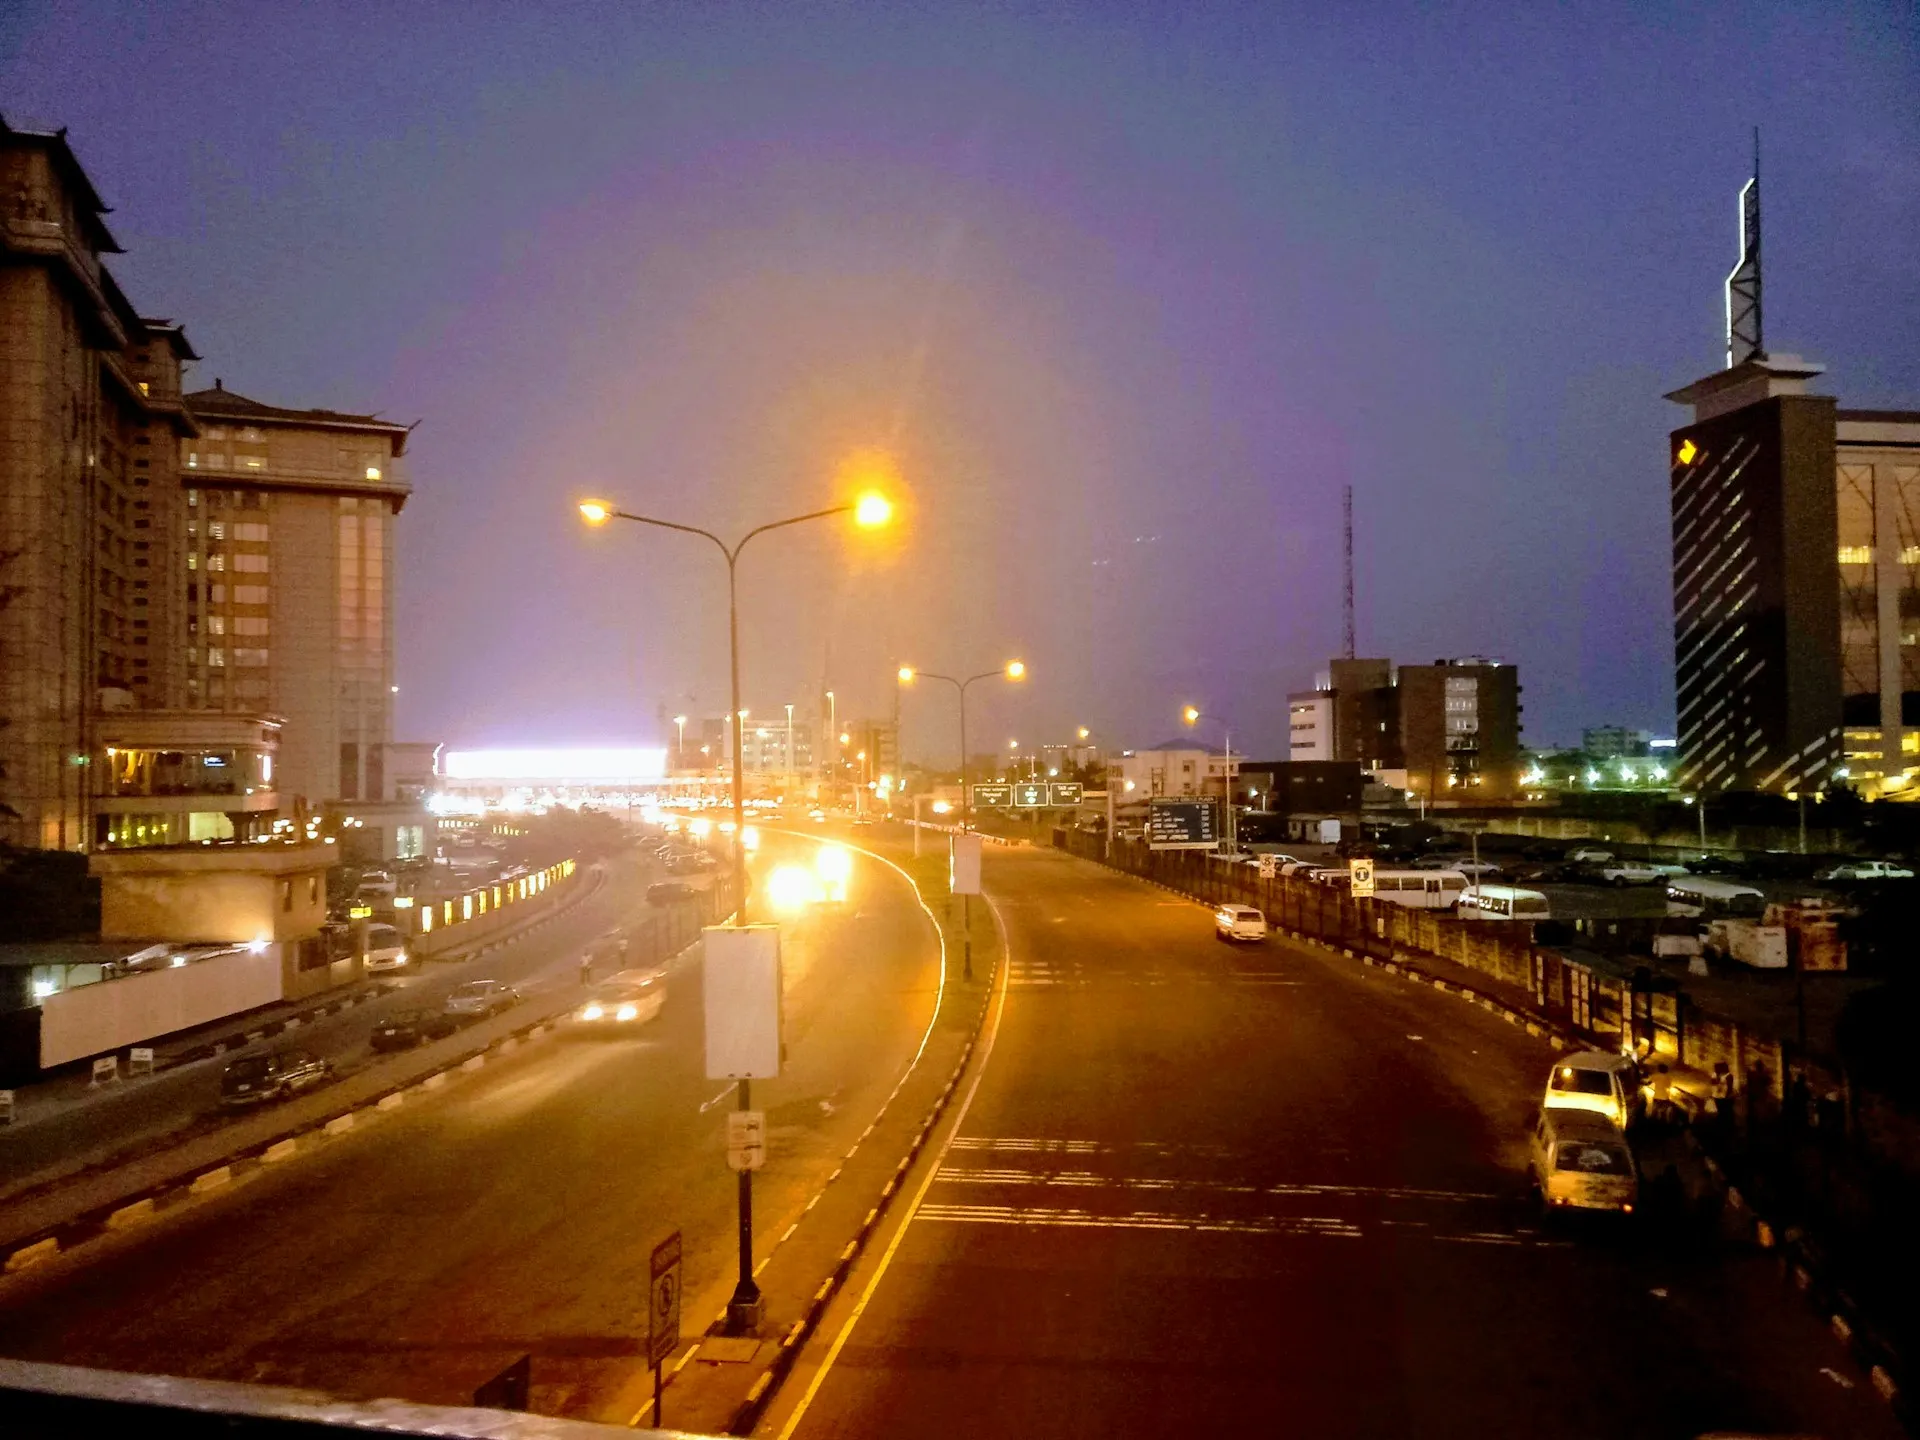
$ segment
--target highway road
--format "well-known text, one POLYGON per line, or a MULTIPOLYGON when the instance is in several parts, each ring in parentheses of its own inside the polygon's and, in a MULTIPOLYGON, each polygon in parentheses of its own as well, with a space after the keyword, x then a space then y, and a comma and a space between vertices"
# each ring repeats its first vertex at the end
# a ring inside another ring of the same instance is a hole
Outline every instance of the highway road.
MULTIPOLYGON (((438 1009, 455 985, 486 977, 515 984, 530 998, 544 988, 577 983, 573 957, 594 937, 621 926, 645 949, 643 930, 656 927, 663 947, 674 918, 643 903, 645 883, 661 877, 658 866, 634 851, 601 860, 605 878, 584 875, 581 883, 595 888, 556 914, 551 924, 526 932, 472 960, 426 962, 390 978, 364 983, 388 990, 370 1001, 306 1023, 298 1030, 225 1055, 166 1068, 153 1077, 96 1094, 81 1088, 54 1114, 33 1114, 32 1121, 0 1130, 0 1194, 13 1197, 80 1170, 229 1124, 235 1117, 220 1106, 221 1073, 237 1055, 297 1045, 332 1060, 340 1074, 350 1074, 382 1060, 368 1050, 369 1034, 382 1018, 407 1008, 438 1009)), ((692 913, 679 917, 677 933, 690 935, 700 922, 692 913)))
POLYGON ((1568 1231, 1543 1229, 1524 1197, 1525 1139, 1552 1050, 1458 999, 1286 942, 1232 950, 1214 940, 1208 911, 1175 895, 1045 851, 992 854, 987 865, 1010 945, 1008 983, 977 1085, 902 1220, 872 1248, 786 1386, 761 1433, 813 1437, 1154 1436, 1214 1433, 1380 1436, 1695 1436, 1714 1430, 1895 1437, 1899 1427, 1820 1322, 1783 1294, 1772 1263, 1648 1224, 1568 1231))
MULTIPOLYGON (((312 1387, 343 1395, 464 1404, 476 1386, 524 1353, 532 1353, 535 1411, 628 1421, 641 1391, 649 1249, 673 1229, 685 1232, 685 1331, 698 1334, 733 1287, 735 1178, 724 1164, 724 1119, 732 1088, 704 1078, 698 948, 675 966, 662 1017, 636 1037, 600 1037, 560 1031, 314 1154, 235 1185, 230 1192, 0 1283, 0 1354, 113 1368, 312 1387)), ((847 905, 785 926, 788 1068, 780 1080, 755 1083, 755 1102, 768 1113, 769 1163, 756 1190, 761 1247, 796 1218, 911 1060, 931 1017, 940 979, 939 943, 907 880, 889 868, 858 858, 847 905)), ((768 862, 816 842, 772 837, 761 855, 768 862)))

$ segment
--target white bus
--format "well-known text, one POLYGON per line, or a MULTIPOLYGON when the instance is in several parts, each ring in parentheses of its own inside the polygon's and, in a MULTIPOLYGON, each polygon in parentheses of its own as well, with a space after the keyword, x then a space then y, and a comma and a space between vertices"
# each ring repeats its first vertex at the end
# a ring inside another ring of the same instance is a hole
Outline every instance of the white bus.
POLYGON ((1449 909, 1456 905, 1469 883, 1462 872, 1451 870, 1377 869, 1374 876, 1374 898, 1409 908, 1432 909, 1449 909))
POLYGON ((1671 916, 1713 919, 1734 918, 1758 918, 1763 914, 1766 902, 1763 892, 1755 887, 1708 877, 1677 876, 1669 878, 1666 889, 1667 913, 1671 916))
POLYGON ((1461 893, 1457 914, 1463 919, 1542 921, 1552 918, 1548 896, 1538 891, 1497 884, 1471 885, 1461 893))

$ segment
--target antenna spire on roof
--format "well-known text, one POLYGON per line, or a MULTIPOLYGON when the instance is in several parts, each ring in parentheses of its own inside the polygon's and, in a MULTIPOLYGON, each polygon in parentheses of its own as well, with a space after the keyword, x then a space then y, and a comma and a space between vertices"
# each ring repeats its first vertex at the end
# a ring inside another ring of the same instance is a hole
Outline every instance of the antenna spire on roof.
POLYGON ((1753 128, 1753 168, 1751 177, 1740 193, 1740 258, 1726 280, 1727 365, 1730 369, 1750 359, 1764 358, 1761 253, 1760 165, 1759 129, 1753 128))

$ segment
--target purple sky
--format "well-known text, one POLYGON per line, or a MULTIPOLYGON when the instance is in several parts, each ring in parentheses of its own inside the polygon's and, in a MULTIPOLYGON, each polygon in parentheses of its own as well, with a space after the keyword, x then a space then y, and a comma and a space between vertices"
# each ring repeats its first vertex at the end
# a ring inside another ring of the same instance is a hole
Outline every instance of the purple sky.
MULTIPOLYGON (((911 488, 908 523, 883 546, 828 525, 758 541, 742 565, 745 704, 772 717, 828 680, 848 712, 888 710, 896 664, 979 671, 1019 653, 1033 670, 1019 693, 978 686, 977 747, 1057 739, 1084 723, 1113 745, 1167 739, 1185 700, 1231 716, 1254 750, 1284 743, 1284 701, 1340 646, 1340 484, 1357 490, 1360 649, 1408 661, 1479 652, 1520 664, 1531 743, 1576 739, 1582 723, 1672 726, 1664 391, 1715 368, 1750 124, 1765 127, 1768 347, 1823 360, 1843 405, 1920 408, 1920 23, 1912 6, 1380 7, 1363 23, 1316 5, 129 5, 16 3, 0 8, 0 109, 13 124, 63 125, 114 211, 119 277, 143 311, 182 319, 205 360, 195 376, 268 401, 420 418, 400 545, 400 737, 500 743, 655 739, 657 712, 725 710, 725 575, 710 547, 639 527, 583 534, 570 507, 583 494, 727 531, 832 501, 841 458, 867 445, 894 447, 911 488)), ((909 755, 951 752, 951 701, 930 692, 906 700, 909 755)))

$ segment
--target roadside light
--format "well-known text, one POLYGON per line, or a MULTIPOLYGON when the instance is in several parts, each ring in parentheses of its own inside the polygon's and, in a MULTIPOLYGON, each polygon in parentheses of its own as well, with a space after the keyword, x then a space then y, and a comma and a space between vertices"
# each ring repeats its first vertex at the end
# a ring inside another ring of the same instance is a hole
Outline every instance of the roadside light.
POLYGON ((847 732, 842 732, 838 738, 839 744, 843 746, 850 743, 850 734, 847 732))
POLYGON ((704 839, 712 832, 712 822, 705 817, 696 818, 689 822, 688 829, 693 836, 700 839, 704 839))
POLYGON ((1077 731, 1078 738, 1083 741, 1087 740, 1090 736, 1090 732, 1089 728, 1085 726, 1080 726, 1077 731))
POLYGON ((901 684, 910 684, 914 681, 915 673, 912 667, 902 666, 897 670, 897 678, 901 684))
POLYGON ((1008 679, 1016 681, 1023 679, 1026 674, 1027 668, 1022 660, 1016 659, 1009 662, 1003 669, 1008 679))
POLYGON ((741 830, 741 840, 744 847, 748 852, 756 852, 760 845, 760 833, 757 827, 750 825, 741 830))
POLYGON ((888 523, 893 513, 892 503, 883 495, 877 492, 869 492, 860 496, 856 502, 854 512, 855 523, 863 528, 872 529, 882 527, 888 523))
POLYGON ((1189 705, 1182 710, 1182 718, 1184 723, 1190 726, 1195 725, 1201 716, 1201 712, 1195 706, 1189 705))
POLYGON ((1017 751, 1019 746, 1017 739, 1010 739, 1008 743, 1009 749, 1011 751, 1017 751))
POLYGON ((596 500, 582 501, 578 506, 580 514, 588 525, 599 526, 605 524, 613 513, 613 507, 607 502, 596 500))
POLYGON ((1136 788, 1136 782, 1129 779, 1124 782, 1124 791, 1131 794, 1136 788))
POLYGON ((930 807, 934 814, 940 815, 949 814, 952 808, 950 803, 944 800, 935 800, 930 807))
POLYGON ((821 879, 831 882, 844 882, 851 875, 852 859, 850 852, 840 846, 823 846, 816 857, 815 868, 821 879))

